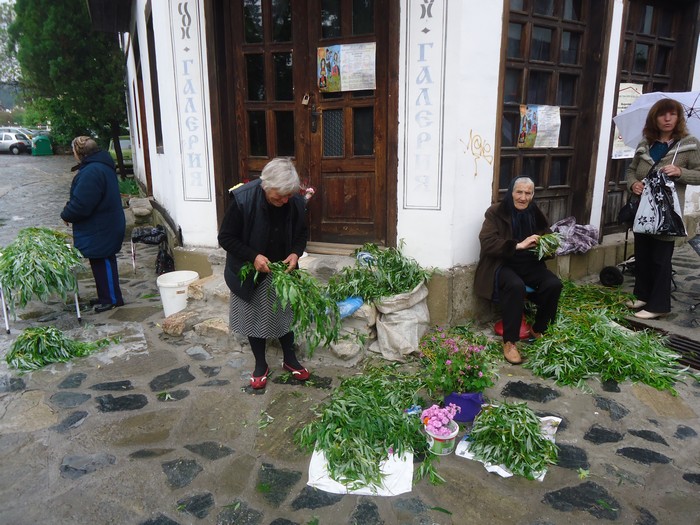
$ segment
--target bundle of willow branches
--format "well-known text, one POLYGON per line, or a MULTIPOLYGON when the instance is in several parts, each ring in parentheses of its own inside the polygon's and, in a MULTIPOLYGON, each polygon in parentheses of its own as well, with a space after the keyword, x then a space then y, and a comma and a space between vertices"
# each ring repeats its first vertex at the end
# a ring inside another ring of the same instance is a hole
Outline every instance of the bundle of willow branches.
POLYGON ((59 294, 65 301, 68 293, 77 291, 77 282, 74 268, 83 266, 80 253, 68 243, 69 237, 65 234, 45 227, 29 227, 21 230, 13 242, 0 250, 0 279, 7 298, 10 311, 14 316, 16 307, 23 308, 34 297, 45 302, 51 294, 59 294))
POLYGON ((48 364, 59 362, 65 362, 75 357, 83 357, 111 343, 110 339, 103 339, 93 342, 82 342, 66 338, 62 331, 54 327, 26 328, 12 344, 10 350, 6 356, 6 362, 11 366, 20 370, 26 371, 38 369, 48 364))
MULTIPOLYGON (((288 273, 286 264, 282 262, 274 262, 267 265, 270 269, 271 289, 276 294, 278 306, 284 309, 288 306, 292 309, 293 317, 292 331, 298 336, 307 340, 310 355, 319 344, 328 345, 338 340, 341 326, 341 319, 336 302, 329 298, 324 287, 312 276, 306 271, 298 268, 288 273)), ((255 270, 252 263, 246 263, 240 271, 240 276, 243 281, 251 272, 255 272, 255 279, 259 279, 259 274, 255 270)))

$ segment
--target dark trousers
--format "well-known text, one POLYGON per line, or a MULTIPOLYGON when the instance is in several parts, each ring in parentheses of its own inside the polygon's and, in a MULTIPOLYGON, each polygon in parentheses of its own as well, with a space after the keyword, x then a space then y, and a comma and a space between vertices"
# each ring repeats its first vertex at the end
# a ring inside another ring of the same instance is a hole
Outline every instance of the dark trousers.
POLYGON ((113 304, 121 307, 124 303, 119 283, 118 268, 116 258, 116 254, 106 258, 89 258, 91 268, 96 285, 99 304, 113 304))
POLYGON ((507 266, 503 266, 499 269, 497 277, 498 295, 501 309, 504 333, 503 334, 503 342, 516 342, 520 339, 519 334, 526 296, 526 285, 536 290, 527 297, 537 305, 536 317, 532 329, 536 332, 541 333, 545 332, 550 323, 554 321, 562 288, 562 284, 558 277, 551 272, 542 264, 516 270, 507 266))
POLYGON ((635 284, 633 292, 636 298, 646 302, 645 310, 655 313, 667 313, 671 311, 672 258, 674 249, 674 241, 661 241, 649 235, 634 233, 635 267, 635 284))

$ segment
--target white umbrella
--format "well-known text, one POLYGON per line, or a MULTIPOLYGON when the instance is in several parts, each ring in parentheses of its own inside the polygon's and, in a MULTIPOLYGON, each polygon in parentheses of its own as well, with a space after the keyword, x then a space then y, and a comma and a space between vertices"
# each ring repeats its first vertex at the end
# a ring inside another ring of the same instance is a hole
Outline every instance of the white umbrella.
POLYGON ((613 119, 619 130, 623 141, 627 146, 635 148, 643 138, 643 130, 649 110, 657 101, 666 98, 674 99, 683 106, 688 130, 691 135, 700 138, 700 92, 653 92, 640 95, 633 103, 613 119))

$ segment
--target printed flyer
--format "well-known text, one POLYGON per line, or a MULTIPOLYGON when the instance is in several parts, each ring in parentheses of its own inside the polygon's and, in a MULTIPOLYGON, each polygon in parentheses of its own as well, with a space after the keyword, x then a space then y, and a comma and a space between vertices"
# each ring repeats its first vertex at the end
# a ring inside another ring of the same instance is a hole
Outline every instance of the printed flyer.
POLYGON ((363 90, 371 90, 376 88, 376 43, 363 43, 365 44, 336 45, 318 48, 317 53, 317 84, 321 92, 333 92, 363 90))
POLYGON ((518 137, 517 146, 520 148, 554 148, 558 147, 558 141, 561 125, 560 108, 557 106, 533 105, 520 105, 520 132, 518 137))

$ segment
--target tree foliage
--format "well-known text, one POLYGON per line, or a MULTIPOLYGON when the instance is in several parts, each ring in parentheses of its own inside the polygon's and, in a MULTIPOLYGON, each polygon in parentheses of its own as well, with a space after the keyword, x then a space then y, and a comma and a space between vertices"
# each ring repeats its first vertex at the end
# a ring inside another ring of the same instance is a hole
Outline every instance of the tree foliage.
POLYGON ((116 137, 126 122, 125 87, 125 60, 116 34, 93 31, 86 2, 82 0, 16 0, 15 7, 16 17, 9 29, 11 45, 15 45, 22 74, 22 87, 30 105, 37 108, 51 120, 54 138, 58 143, 68 143, 75 135, 95 135, 104 146, 110 137, 116 137))
POLYGON ((14 12, 12 3, 0 3, 0 83, 9 84, 16 84, 19 78, 20 74, 19 64, 17 60, 14 46, 11 42, 8 30, 14 19, 14 12))

